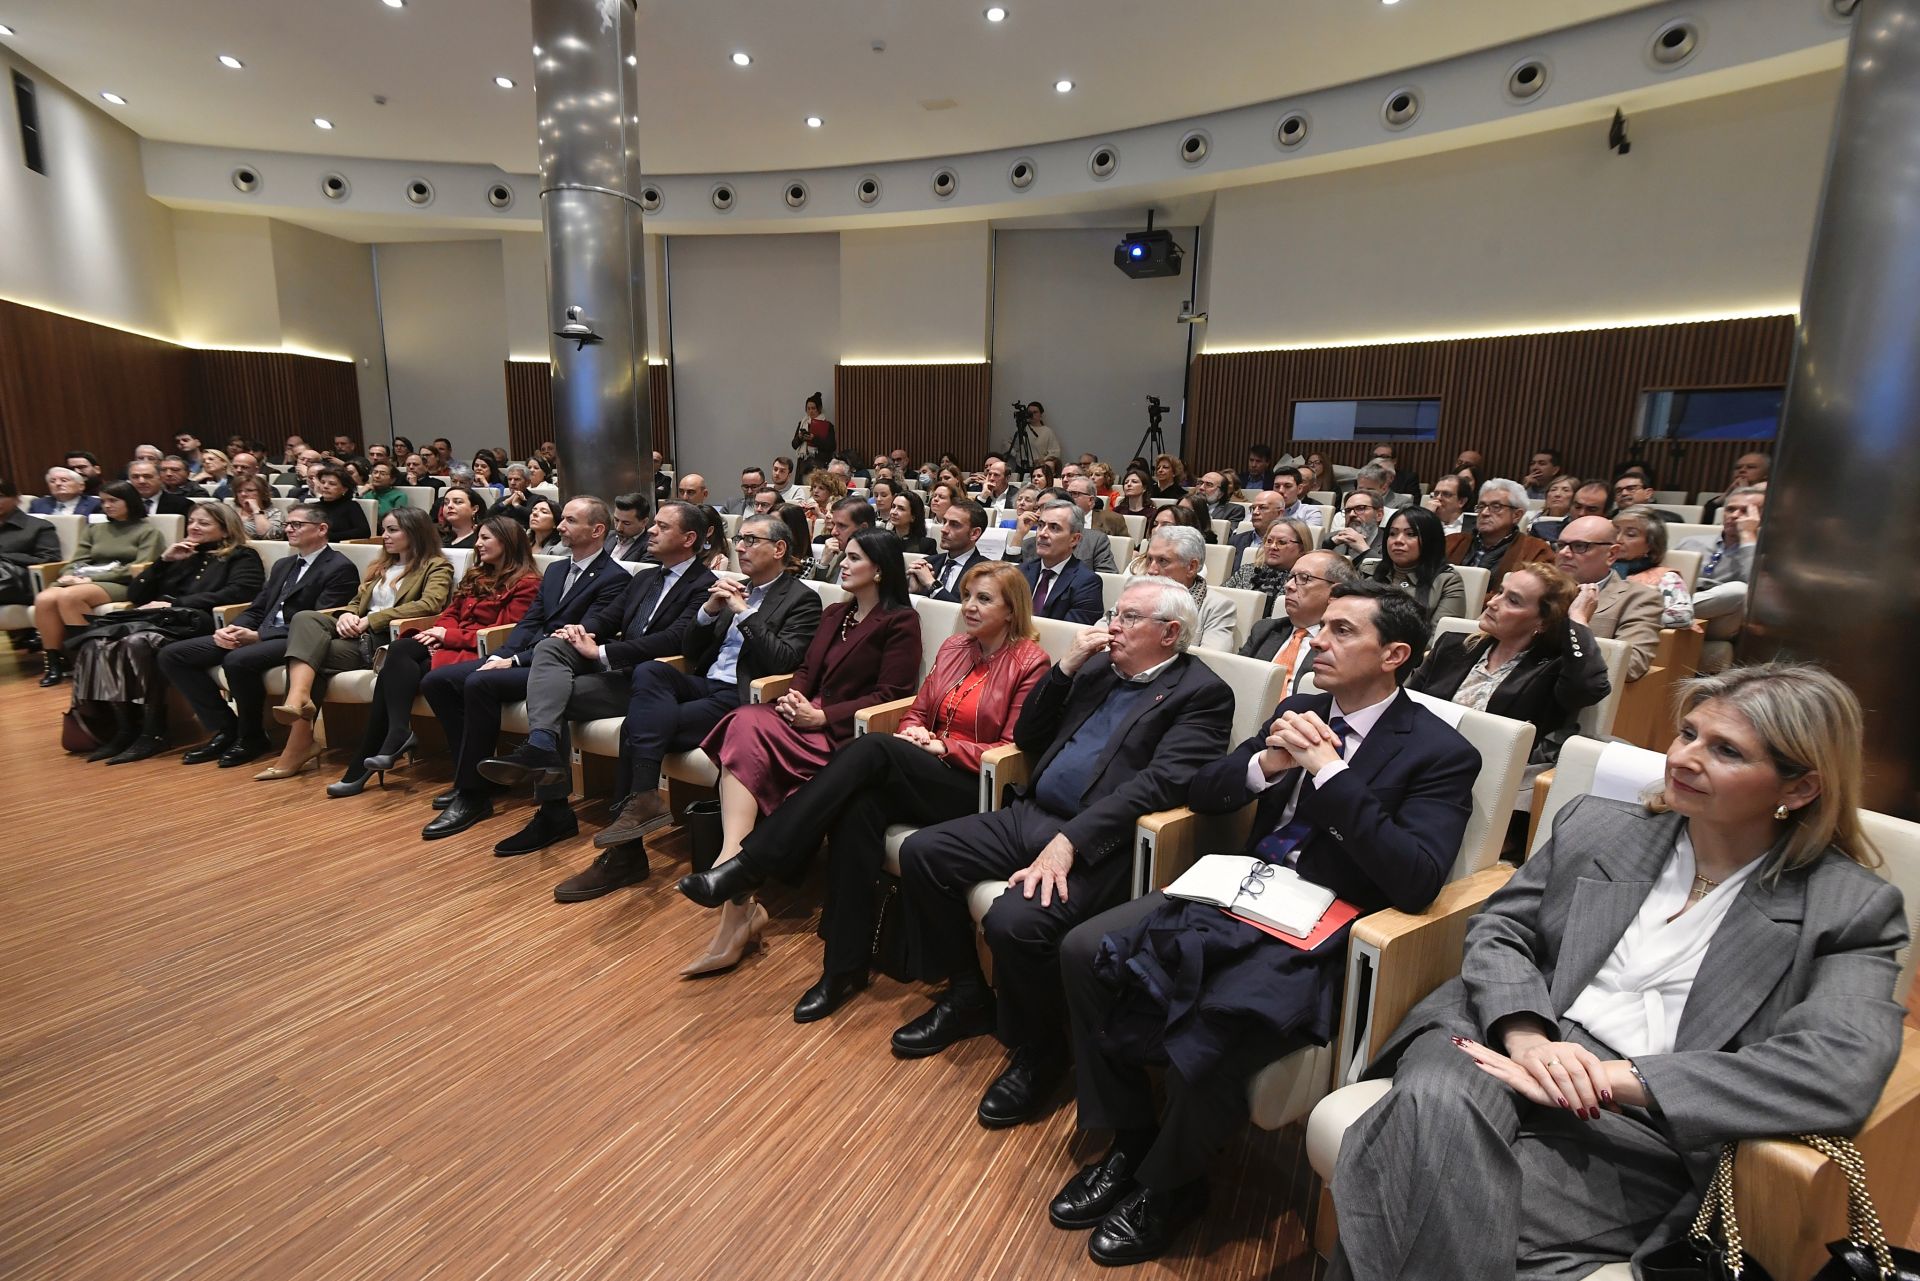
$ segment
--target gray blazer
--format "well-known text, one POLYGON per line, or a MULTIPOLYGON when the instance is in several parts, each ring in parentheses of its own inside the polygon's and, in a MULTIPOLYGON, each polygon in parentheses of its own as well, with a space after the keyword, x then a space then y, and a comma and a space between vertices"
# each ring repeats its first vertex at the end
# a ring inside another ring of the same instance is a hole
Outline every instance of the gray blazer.
MULTIPOLYGON (((1706 1187, 1719 1145, 1729 1140, 1800 1133, 1853 1133, 1869 1116, 1900 1052, 1903 1010, 1894 1000, 1895 954, 1909 938, 1902 896, 1895 886, 1832 849, 1806 868, 1781 874, 1771 886, 1756 874, 1743 887, 1709 946, 1688 999, 1672 1052, 1635 1058, 1656 1103, 1655 1123, 1686 1162, 1697 1191, 1706 1187)), ((1414 1007, 1367 1073, 1385 1076, 1414 1036, 1440 1026, 1492 1043, 1492 1025, 1509 1014, 1532 1013, 1555 1025, 1591 981, 1650 893, 1685 821, 1677 814, 1651 814, 1643 806, 1584 796, 1559 813, 1550 839, 1469 923, 1461 974, 1414 1007)), ((1683 1234, 1698 1202, 1691 1198, 1664 1221, 1645 1250, 1683 1234)))

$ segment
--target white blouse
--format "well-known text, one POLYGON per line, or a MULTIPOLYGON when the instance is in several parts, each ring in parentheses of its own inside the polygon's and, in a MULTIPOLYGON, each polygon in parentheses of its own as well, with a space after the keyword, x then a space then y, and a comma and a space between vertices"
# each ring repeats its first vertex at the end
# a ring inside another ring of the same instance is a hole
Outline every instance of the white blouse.
POLYGON ((368 612, 371 613, 394 608, 397 601, 397 583, 407 570, 403 563, 396 562, 386 570, 381 579, 374 584, 369 603, 368 612))
POLYGON ((1595 1037, 1627 1058, 1672 1052, 1691 987, 1715 933, 1747 880, 1763 860, 1758 857, 1717 885, 1676 919, 1667 919, 1686 906, 1697 870, 1689 835, 1683 829, 1668 862, 1642 906, 1588 986, 1566 1011, 1566 1017, 1581 1024, 1595 1037))

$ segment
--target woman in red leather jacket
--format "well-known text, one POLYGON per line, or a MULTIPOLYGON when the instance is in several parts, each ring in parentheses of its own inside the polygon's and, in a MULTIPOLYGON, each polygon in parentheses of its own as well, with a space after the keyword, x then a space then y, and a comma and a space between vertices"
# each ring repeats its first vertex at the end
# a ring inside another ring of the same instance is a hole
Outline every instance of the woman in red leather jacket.
POLYGON ((822 978, 799 999, 793 1017, 803 1023, 826 1017, 867 984, 876 922, 874 884, 884 865, 886 829, 892 824, 926 826, 974 813, 978 807, 980 762, 984 752, 1010 742, 1021 708, 1052 660, 1036 642, 1030 592, 1016 565, 983 561, 967 571, 960 581, 961 626, 937 651, 932 668, 895 734, 871 733, 855 739, 747 834, 736 856, 681 881, 682 892, 706 906, 716 906, 756 888, 771 876, 798 880, 824 836, 829 842, 829 883, 819 931, 826 943, 822 978))
POLYGON ((517 623, 531 607, 539 592, 540 578, 526 530, 513 518, 503 515, 486 518, 476 532, 472 562, 442 613, 425 629, 396 639, 389 645, 377 679, 362 740, 341 780, 327 787, 329 797, 346 797, 361 793, 369 776, 391 769, 398 758, 414 752, 417 740, 411 728, 411 712, 421 681, 430 669, 478 658, 478 636, 484 628, 517 623))

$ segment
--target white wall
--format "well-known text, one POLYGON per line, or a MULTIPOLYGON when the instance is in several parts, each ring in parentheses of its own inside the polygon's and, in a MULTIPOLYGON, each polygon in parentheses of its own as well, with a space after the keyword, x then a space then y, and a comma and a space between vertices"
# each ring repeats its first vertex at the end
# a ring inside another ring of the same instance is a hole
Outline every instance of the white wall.
POLYGON ((468 459, 480 446, 503 445, 507 442, 504 365, 508 350, 502 245, 496 240, 383 244, 377 247, 377 265, 395 429, 418 444, 442 434, 451 440, 459 457, 468 459))
POLYGON ((282 322, 276 284, 271 220, 259 217, 178 210, 172 211, 174 252, 179 284, 178 337, 192 344, 273 347, 281 344, 282 322))
POLYGON ((830 233, 781 236, 725 236, 670 239, 676 433, 679 470, 705 473, 714 492, 726 492, 725 480, 749 461, 764 463, 787 448, 808 394, 819 391, 827 398, 826 415, 833 419, 832 373, 841 351, 839 237, 830 233))
POLYGON ((1147 428, 1145 395, 1156 394, 1170 407, 1162 426, 1168 445, 1177 451, 1179 406, 1183 390, 1188 327, 1175 321, 1193 286, 1193 228, 1171 229, 1187 257, 1183 276, 1149 280, 1130 279, 1111 260, 1121 230, 1005 230, 994 233, 995 295, 991 442, 1000 448, 1012 434, 1011 402, 1040 399, 1069 456, 1087 450, 1124 463, 1147 428))
POLYGON ((323 354, 349 356, 355 363, 361 411, 362 443, 390 438, 387 376, 379 314, 376 305, 371 248, 275 219, 270 224, 274 277, 280 321, 280 341, 288 346, 323 354))
POLYGON ((1612 155, 1597 124, 1418 159, 1218 193, 1204 350, 1305 344, 1796 307, 1823 175, 1838 76, 1824 74, 1629 117, 1630 155, 1612 155))
MULTIPOLYGON (((547 255, 543 233, 508 233, 501 238, 506 284, 506 315, 510 352, 515 358, 533 357, 545 361, 549 351, 550 329, 546 283, 547 255)), ((665 301, 666 289, 663 252, 664 236, 643 236, 645 258, 647 351, 652 360, 666 360, 668 348, 665 301)))
POLYGON ((840 233, 841 359, 846 362, 985 360, 990 301, 992 233, 987 223, 979 222, 840 233))

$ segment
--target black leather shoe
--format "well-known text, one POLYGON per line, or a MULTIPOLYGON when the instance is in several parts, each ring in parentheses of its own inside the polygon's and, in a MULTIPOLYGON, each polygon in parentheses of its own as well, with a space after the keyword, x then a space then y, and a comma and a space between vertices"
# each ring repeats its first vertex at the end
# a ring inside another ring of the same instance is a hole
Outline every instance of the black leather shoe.
POLYGON ((556 784, 568 778, 568 771, 557 752, 536 748, 527 743, 523 743, 505 756, 485 759, 478 766, 478 772, 489 781, 508 787, 515 787, 531 782, 537 784, 556 784))
POLYGON ((867 987, 870 981, 870 974, 865 968, 838 974, 826 974, 798 1000, 793 1011, 794 1022, 803 1024, 827 1018, 855 994, 867 987))
POLYGON ((682 894, 702 907, 718 908, 726 902, 760 887, 765 879, 752 872, 738 856, 703 872, 690 873, 678 879, 677 888, 682 894))
POLYGON ((942 999, 920 1016, 897 1029, 891 1037, 892 1053, 901 1058, 917 1058, 932 1055, 962 1040, 992 1032, 995 1026, 995 1008, 991 999, 972 1007, 957 1007, 947 999, 942 999))
POLYGON ((106 761, 109 766, 121 765, 148 759, 163 752, 166 748, 165 740, 156 736, 141 735, 122 751, 106 761))
POLYGON ((86 757, 89 762, 102 762, 118 755, 132 746, 139 736, 138 727, 129 727, 121 730, 86 757))
POLYGON ((456 792, 454 799, 439 815, 422 829, 421 836, 423 840, 436 840, 458 834, 491 817, 493 813, 491 802, 487 797, 456 792))
POLYGON ((1013 1053, 1011 1062, 986 1090, 977 1108, 977 1120, 986 1128, 1005 1128, 1023 1123, 1037 1116, 1051 1099, 1065 1073, 1066 1062, 1056 1053, 1020 1046, 1013 1053))
POLYGON ((537 808, 534 815, 520 831, 496 844, 493 853, 499 857, 510 857, 535 852, 562 840, 577 836, 579 831, 578 820, 572 810, 562 805, 549 806, 544 804, 537 808))
POLYGON ((459 789, 455 787, 435 796, 432 800, 432 808, 438 811, 442 811, 449 807, 459 793, 459 789))
POLYGON ((645 879, 650 870, 644 845, 638 842, 599 854, 589 868, 563 881, 554 888, 555 902, 567 903, 587 901, 604 895, 616 889, 645 879))
POLYGON ((185 765, 196 765, 219 760, 237 741, 237 734, 229 732, 223 732, 204 743, 188 750, 181 758, 181 763, 185 765))
POLYGON ((1084 1167, 1064 1186, 1049 1205, 1049 1218, 1054 1225, 1063 1229, 1074 1230, 1095 1227, 1126 1197, 1139 1187, 1134 1177, 1135 1164, 1125 1152, 1115 1146, 1102 1159, 1084 1167))
POLYGON ((1141 1186, 1120 1201, 1095 1229, 1089 1240, 1088 1253, 1094 1262, 1107 1266, 1125 1266, 1163 1256, 1182 1230, 1198 1218, 1207 1203, 1205 1180, 1196 1180, 1178 1189, 1161 1193, 1141 1186))
POLYGON ((238 741, 218 758, 218 768, 236 768, 247 764, 269 753, 273 749, 271 744, 266 738, 252 739, 243 738, 238 741))

